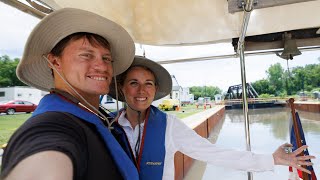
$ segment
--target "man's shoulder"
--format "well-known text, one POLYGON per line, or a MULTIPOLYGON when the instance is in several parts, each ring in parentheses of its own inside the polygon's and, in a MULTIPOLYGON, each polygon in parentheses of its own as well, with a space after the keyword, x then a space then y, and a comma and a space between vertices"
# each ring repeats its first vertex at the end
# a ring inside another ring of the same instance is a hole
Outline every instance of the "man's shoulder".
POLYGON ((81 119, 77 117, 72 115, 72 114, 60 112, 46 112, 44 113, 38 114, 38 115, 30 117, 25 123, 24 126, 27 127, 32 126, 36 126, 42 124, 47 124, 47 126, 49 126, 61 124, 66 125, 71 124, 69 125, 75 124, 79 124, 80 120, 81 119))

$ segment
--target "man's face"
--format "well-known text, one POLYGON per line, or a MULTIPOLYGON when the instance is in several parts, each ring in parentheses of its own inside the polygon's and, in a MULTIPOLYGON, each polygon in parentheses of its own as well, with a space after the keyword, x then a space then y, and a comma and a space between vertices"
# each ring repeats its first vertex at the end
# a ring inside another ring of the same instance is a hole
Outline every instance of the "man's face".
POLYGON ((144 68, 140 67, 133 67, 133 68, 129 70, 123 84, 123 88, 122 86, 121 89, 125 97, 125 99, 128 105, 134 109, 143 112, 150 106, 154 99, 157 88, 155 82, 155 78, 153 74, 149 71, 144 68))
MULTIPOLYGON (((94 45, 90 44, 86 38, 81 38, 81 39, 70 41, 63 51, 62 55, 58 59, 60 64, 58 70, 66 79, 82 96, 86 97, 90 97, 103 94, 107 94, 109 91, 109 86, 112 79, 112 75, 113 73, 112 68, 111 55, 110 50, 98 45, 94 45)), ((61 82, 55 87, 63 86, 63 90, 65 88, 69 89, 65 82, 61 82)))

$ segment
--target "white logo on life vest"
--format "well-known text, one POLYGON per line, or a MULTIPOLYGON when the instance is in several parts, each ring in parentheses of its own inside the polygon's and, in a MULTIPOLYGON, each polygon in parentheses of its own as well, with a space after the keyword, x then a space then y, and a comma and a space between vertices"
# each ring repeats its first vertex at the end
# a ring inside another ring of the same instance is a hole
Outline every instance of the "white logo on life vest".
POLYGON ((146 162, 146 165, 157 166, 163 165, 162 164, 162 162, 146 162))

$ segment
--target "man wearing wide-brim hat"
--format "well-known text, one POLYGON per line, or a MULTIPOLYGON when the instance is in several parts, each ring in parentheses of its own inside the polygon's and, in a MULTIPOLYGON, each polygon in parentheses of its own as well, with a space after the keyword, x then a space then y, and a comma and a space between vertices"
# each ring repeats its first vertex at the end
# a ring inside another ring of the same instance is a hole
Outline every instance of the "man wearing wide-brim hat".
POLYGON ((134 42, 128 33, 119 25, 94 13, 78 9, 66 8, 54 12, 45 17, 34 29, 30 35, 26 44, 23 56, 17 68, 17 75, 21 81, 29 85, 45 91, 51 91, 40 102, 37 109, 32 115, 14 134, 9 141, 3 156, 0 179, 95 179, 138 179, 138 174, 136 168, 110 133, 111 125, 108 120, 108 115, 99 106, 99 96, 109 92, 109 86, 113 76, 121 73, 129 67, 133 60, 135 52, 134 42))

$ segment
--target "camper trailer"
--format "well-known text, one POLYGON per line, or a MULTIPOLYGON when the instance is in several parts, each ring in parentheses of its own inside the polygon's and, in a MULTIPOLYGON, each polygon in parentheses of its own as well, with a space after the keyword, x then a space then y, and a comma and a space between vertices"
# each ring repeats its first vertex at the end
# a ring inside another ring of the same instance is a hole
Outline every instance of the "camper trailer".
POLYGON ((35 104, 38 104, 41 98, 49 92, 42 91, 38 89, 26 86, 16 86, 14 87, 6 87, 0 88, 0 101, 17 100, 23 100, 31 102, 35 104))

